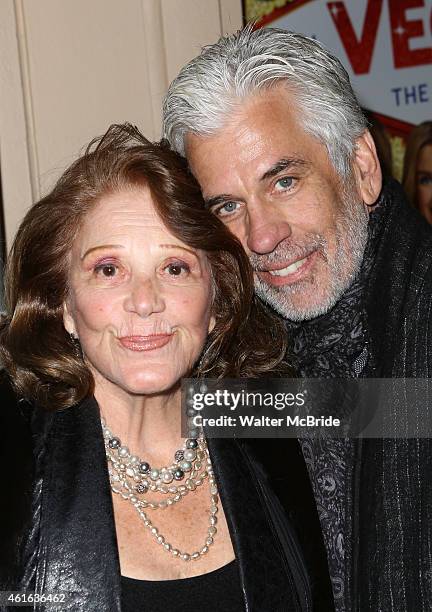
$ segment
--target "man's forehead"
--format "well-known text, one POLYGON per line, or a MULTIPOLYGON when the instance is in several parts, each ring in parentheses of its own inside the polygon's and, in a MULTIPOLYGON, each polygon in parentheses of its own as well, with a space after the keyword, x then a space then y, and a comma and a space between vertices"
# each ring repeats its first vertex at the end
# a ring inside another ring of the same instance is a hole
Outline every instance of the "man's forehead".
POLYGON ((311 148, 304 142, 294 139, 283 133, 274 138, 266 138, 264 133, 258 134, 252 128, 247 137, 227 138, 224 130, 212 136, 205 136, 189 135, 187 142, 186 153, 193 172, 205 190, 208 183, 223 183, 230 177, 247 174, 248 178, 257 182, 270 178, 283 171, 304 170, 313 165, 313 160, 316 153, 315 147, 311 148))

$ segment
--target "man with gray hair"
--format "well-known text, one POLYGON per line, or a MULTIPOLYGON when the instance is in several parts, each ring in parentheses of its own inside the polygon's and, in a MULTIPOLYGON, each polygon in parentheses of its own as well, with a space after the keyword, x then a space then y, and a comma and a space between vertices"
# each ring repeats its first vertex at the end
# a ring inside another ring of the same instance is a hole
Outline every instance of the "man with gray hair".
MULTIPOLYGON (((172 147, 187 158, 209 207, 243 243, 254 269, 257 294, 285 319, 293 359, 302 376, 330 378, 362 377, 429 378, 432 366, 429 320, 432 304, 432 231, 414 210, 408 207, 396 181, 383 182, 375 147, 346 72, 341 63, 316 41, 290 31, 247 28, 208 47, 181 70, 170 87, 164 103, 164 132, 172 147)), ((430 513, 432 506, 432 446, 429 439, 328 439, 300 441, 319 515, 337 610, 419 611, 432 609, 432 543, 430 513)), ((280 458, 289 469, 294 469, 295 454, 280 458)))

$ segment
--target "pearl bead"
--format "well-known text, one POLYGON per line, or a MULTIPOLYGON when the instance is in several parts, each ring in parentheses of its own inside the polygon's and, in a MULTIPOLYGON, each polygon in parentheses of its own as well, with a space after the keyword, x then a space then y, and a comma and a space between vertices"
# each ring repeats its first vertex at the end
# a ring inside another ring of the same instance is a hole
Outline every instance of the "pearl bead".
POLYGON ((195 438, 191 438, 186 441, 186 448, 189 449, 195 449, 198 447, 198 443, 196 439, 195 438))
POLYGON ((200 554, 203 555, 207 553, 209 549, 207 545, 206 545, 202 547, 200 551, 200 554))
POLYGON ((139 458, 135 455, 131 455, 129 459, 130 463, 133 464, 137 463, 139 460, 139 458))
POLYGON ((187 553, 183 553, 181 556, 182 560, 185 561, 189 561, 190 559, 190 555, 187 553))
POLYGON ((176 469, 173 474, 175 480, 182 480, 184 477, 184 471, 181 469, 176 469))
POLYGON ((209 520, 210 524, 211 525, 213 526, 217 524, 217 517, 213 515, 211 515, 209 520))
POLYGON ((216 527, 212 526, 208 528, 208 534, 211 536, 215 535, 217 531, 216 527))
POLYGON ((198 558, 199 558, 200 555, 199 552, 196 552, 191 555, 191 559, 194 560, 198 558))
POLYGON ((179 550, 174 548, 175 549, 171 549, 171 551, 172 555, 176 557, 177 556, 180 554, 179 550))
POLYGON ((158 479, 160 474, 158 469, 155 469, 155 468, 150 471, 150 478, 154 481, 158 479))
POLYGON ((176 462, 182 461, 184 458, 184 451, 182 450, 177 450, 174 457, 176 462))
POLYGON ((121 443, 119 438, 113 437, 115 438, 111 438, 108 443, 109 447, 114 449, 119 448, 121 443))
POLYGON ((196 451, 193 449, 188 449, 184 451, 184 459, 188 461, 194 461, 196 457, 196 451))
POLYGON ((208 537, 206 540, 206 544, 209 546, 213 544, 214 541, 212 537, 208 537))
POLYGON ((126 457, 129 455, 129 451, 128 447, 124 446, 123 446, 118 449, 118 453, 120 457, 126 457))
POLYGON ((171 471, 167 470, 161 473, 163 474, 161 475, 162 479, 163 482, 168 484, 171 483, 173 479, 173 475, 171 471))
POLYGON ((144 474, 149 472, 150 471, 150 467, 149 463, 145 462, 141 462, 139 466, 139 471, 144 474))
POLYGON ((192 467, 192 466, 191 462, 187 461, 183 461, 179 464, 182 471, 183 470, 185 472, 191 471, 192 467))

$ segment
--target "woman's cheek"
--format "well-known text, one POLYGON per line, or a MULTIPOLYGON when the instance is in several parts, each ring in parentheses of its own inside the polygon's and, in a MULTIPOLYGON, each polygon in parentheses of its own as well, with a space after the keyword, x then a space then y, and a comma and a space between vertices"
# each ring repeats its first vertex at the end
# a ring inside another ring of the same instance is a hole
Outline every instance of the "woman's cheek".
POLYGON ((95 329, 102 327, 113 318, 113 304, 107 297, 96 293, 81 292, 76 294, 75 309, 78 317, 85 326, 95 329))

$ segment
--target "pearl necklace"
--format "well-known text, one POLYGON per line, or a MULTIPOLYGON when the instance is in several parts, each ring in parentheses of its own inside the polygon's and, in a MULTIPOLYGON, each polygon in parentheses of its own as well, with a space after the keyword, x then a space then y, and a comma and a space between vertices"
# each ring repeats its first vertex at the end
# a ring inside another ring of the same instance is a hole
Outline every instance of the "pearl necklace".
POLYGON ((104 418, 101 419, 111 490, 133 504, 144 524, 160 545, 171 555, 184 561, 197 560, 207 553, 217 532, 216 528, 219 497, 207 445, 204 437, 186 439, 183 450, 176 451, 173 462, 170 466, 152 469, 149 463, 130 453, 128 448, 122 445, 121 440, 108 429, 104 418), (164 509, 182 500, 185 496, 203 483, 206 478, 209 478, 210 492, 210 502, 209 523, 204 545, 198 551, 190 552, 181 551, 171 545, 152 523, 144 509, 149 508, 153 510, 164 509), (138 497, 150 490, 171 496, 162 501, 154 502, 138 497), (184 479, 187 473, 188 475, 184 485, 171 485, 174 480, 179 481, 184 479))

